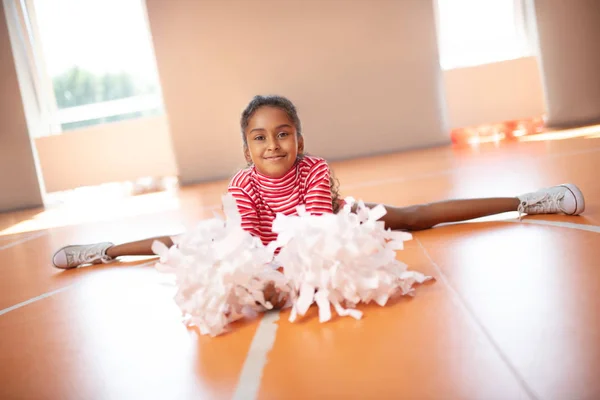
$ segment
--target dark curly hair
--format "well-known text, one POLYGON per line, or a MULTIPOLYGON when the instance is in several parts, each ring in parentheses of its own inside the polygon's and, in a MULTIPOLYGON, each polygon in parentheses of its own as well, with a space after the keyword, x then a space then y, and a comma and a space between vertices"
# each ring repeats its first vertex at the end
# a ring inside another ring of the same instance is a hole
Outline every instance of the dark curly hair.
MULTIPOLYGON (((271 95, 264 96, 258 95, 251 100, 242 113, 240 121, 241 131, 245 149, 248 145, 245 132, 248 126, 250 118, 254 115, 256 111, 262 107, 272 107, 280 109, 284 111, 295 126, 298 137, 302 137, 302 128, 300 119, 296 108, 292 102, 283 96, 271 95)), ((332 205, 334 213, 338 212, 340 207, 339 182, 334 176, 333 171, 330 171, 330 187, 332 199, 332 205)), ((305 154, 298 154, 300 160, 305 154)))

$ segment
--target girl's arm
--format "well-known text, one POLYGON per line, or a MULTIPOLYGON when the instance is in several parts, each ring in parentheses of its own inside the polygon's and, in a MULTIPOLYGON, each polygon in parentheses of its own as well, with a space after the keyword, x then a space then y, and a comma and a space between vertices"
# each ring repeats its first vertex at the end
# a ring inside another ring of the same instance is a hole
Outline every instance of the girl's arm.
POLYGON ((325 161, 321 161, 312 166, 307 178, 307 191, 305 195, 305 204, 307 212, 313 215, 318 215, 328 213, 333 213, 332 198, 330 183, 330 171, 329 167, 325 161))
POLYGON ((260 233, 258 229, 259 222, 258 213, 254 202, 251 197, 246 191, 239 187, 233 186, 228 187, 228 192, 232 195, 236 201, 237 207, 241 217, 242 228, 255 236, 260 238, 260 233))

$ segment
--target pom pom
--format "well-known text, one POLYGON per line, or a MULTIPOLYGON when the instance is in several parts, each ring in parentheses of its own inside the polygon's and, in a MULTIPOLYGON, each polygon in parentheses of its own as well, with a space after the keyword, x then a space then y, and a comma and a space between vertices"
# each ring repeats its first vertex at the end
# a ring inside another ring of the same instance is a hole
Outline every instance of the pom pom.
POLYGON ((404 242, 413 238, 409 233, 386 230, 383 222, 378 220, 387 213, 382 205, 370 209, 362 202, 358 202, 356 213, 351 212, 355 200, 347 197, 345 206, 338 214, 310 215, 300 206, 297 216, 278 215, 273 224, 273 232, 278 233, 278 239, 269 245, 270 249, 282 247, 275 261, 284 266, 284 274, 292 290, 290 294, 292 302, 291 321, 305 314, 310 306, 316 303, 319 309, 319 319, 322 323, 331 319, 331 305, 339 316, 349 316, 360 319, 363 313, 353 308, 359 303, 369 303, 373 301, 383 307, 394 294, 413 295, 413 284, 424 282, 432 278, 414 271, 408 271, 407 266, 396 259, 396 250, 403 250, 404 242))
POLYGON ((382 205, 369 210, 362 202, 358 202, 356 212, 351 211, 356 200, 347 197, 345 207, 337 214, 309 215, 303 206, 298 207, 298 216, 277 215, 273 225, 273 232, 278 234, 277 240, 266 246, 241 227, 241 219, 234 198, 228 194, 222 198, 225 219, 217 217, 200 222, 196 228, 174 240, 176 244, 170 248, 159 242, 154 242, 153 251, 161 257, 156 268, 163 272, 174 274, 178 288, 175 299, 187 322, 198 327, 201 333, 216 336, 226 331, 229 323, 245 316, 252 316, 274 306, 264 298, 265 287, 275 288, 287 298, 287 305, 292 307, 290 321, 304 315, 313 304, 317 305, 321 323, 332 319, 331 306, 339 316, 348 316, 359 319, 363 314, 355 308, 356 304, 374 302, 383 307, 395 294, 412 295, 413 285, 432 278, 407 269, 407 265, 396 260, 396 251, 403 249, 404 241, 412 239, 411 234, 386 230, 380 218, 387 212, 382 205), (283 265, 283 273, 277 269, 283 265))
POLYGON ((175 245, 169 248, 160 242, 153 242, 152 251, 161 257, 156 267, 159 271, 174 274, 177 288, 175 301, 181 310, 187 323, 198 327, 201 333, 215 336, 225 332, 228 324, 244 316, 253 316, 258 312, 273 306, 264 299, 263 290, 266 285, 273 284, 277 287, 284 288, 283 275, 272 266, 273 252, 265 247, 259 239, 242 229, 240 217, 233 197, 225 196, 223 200, 225 219, 216 216, 212 219, 201 221, 196 228, 179 237, 174 239, 175 245))

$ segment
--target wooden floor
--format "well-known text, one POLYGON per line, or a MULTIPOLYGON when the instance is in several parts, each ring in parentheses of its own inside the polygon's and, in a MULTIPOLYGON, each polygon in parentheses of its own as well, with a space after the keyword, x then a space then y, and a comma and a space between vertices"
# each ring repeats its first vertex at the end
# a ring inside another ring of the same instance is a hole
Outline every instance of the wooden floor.
POLYGON ((366 200, 403 205, 458 197, 511 196, 553 184, 573 181, 586 195, 587 209, 583 217, 536 216, 517 223, 513 214, 419 232, 397 256, 415 269, 434 276, 437 281, 419 287, 414 298, 401 300, 385 308, 368 305, 364 319, 339 318, 321 325, 313 315, 291 324, 287 312, 267 314, 262 320, 236 325, 234 333, 216 338, 200 336, 194 330, 186 329, 171 298, 174 291, 165 278, 153 269, 152 259, 131 259, 118 263, 59 272, 49 264, 53 251, 62 245, 109 240, 119 242, 178 232, 201 218, 211 217, 226 182, 187 188, 178 193, 157 193, 119 201, 89 200, 83 205, 0 215, 0 399, 413 399, 600 399, 600 137, 597 133, 588 137, 516 143, 487 144, 477 148, 440 148, 333 164, 345 194, 366 200))

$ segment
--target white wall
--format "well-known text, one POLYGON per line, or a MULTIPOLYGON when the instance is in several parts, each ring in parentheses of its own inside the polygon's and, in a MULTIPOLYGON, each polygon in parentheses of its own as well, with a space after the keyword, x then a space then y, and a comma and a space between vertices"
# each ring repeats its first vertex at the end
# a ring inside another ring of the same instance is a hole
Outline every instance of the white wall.
POLYGON ((60 135, 39 138, 35 141, 47 191, 51 192, 71 189, 81 186, 95 185, 104 183, 131 180, 147 176, 167 176, 178 175, 168 130, 167 118, 162 116, 135 119, 90 127, 66 132, 60 135))
POLYGON ((539 52, 543 73, 544 90, 548 107, 548 124, 552 126, 574 126, 600 122, 600 0, 535 0, 535 6, 539 45, 539 52))
POLYGON ((545 106, 539 66, 536 57, 523 58, 478 66, 444 71, 444 81, 448 112, 449 127, 453 129, 472 126, 481 124, 541 116, 545 113, 545 106))
POLYGON ((253 95, 274 93, 288 96, 299 108, 309 151, 332 160, 448 143, 450 139, 444 119, 441 74, 439 66, 433 0, 386 1, 358 0, 347 1, 263 0, 147 0, 147 9, 164 99, 168 113, 176 157, 182 180, 187 183, 230 176, 239 167, 244 165, 238 121, 241 111, 253 95))

